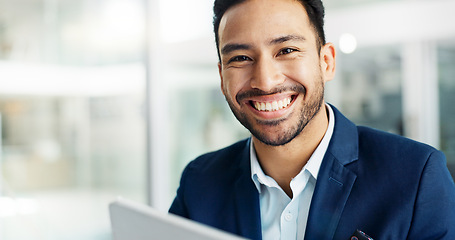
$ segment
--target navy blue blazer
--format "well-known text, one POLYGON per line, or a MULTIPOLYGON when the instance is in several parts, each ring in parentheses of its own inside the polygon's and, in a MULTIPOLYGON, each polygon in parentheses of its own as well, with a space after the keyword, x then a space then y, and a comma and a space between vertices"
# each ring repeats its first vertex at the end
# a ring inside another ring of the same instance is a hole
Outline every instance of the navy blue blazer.
MULTIPOLYGON (((349 239, 358 228, 376 240, 423 239, 455 239, 455 185, 448 171, 443 153, 427 145, 395 135, 364 127, 357 127, 333 107, 336 121, 333 134, 319 172, 309 212, 305 240, 344 240, 349 239)), ((262 239, 258 192, 251 178, 249 147, 249 140, 244 140, 221 150, 203 155, 188 164, 182 175, 179 189, 169 212, 239 235, 252 239, 262 239)))

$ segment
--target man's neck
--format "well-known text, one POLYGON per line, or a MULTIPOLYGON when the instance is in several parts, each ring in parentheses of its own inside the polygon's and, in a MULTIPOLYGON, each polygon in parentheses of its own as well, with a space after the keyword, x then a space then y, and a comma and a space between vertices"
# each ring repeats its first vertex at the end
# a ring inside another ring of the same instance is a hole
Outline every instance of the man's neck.
POLYGON ((253 142, 258 160, 264 172, 278 183, 288 196, 292 197, 292 192, 290 188, 290 182, 302 169, 306 164, 317 147, 323 138, 328 126, 328 116, 326 108, 324 104, 321 109, 307 125, 299 135, 290 142, 282 146, 272 146, 264 144, 254 137, 253 138, 253 142))

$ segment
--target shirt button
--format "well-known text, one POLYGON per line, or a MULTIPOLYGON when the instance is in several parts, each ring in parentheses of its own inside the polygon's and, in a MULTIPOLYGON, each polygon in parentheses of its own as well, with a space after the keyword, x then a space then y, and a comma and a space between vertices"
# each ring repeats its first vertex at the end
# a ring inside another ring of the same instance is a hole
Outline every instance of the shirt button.
POLYGON ((284 218, 285 218, 286 221, 291 221, 293 216, 291 216, 293 215, 289 213, 287 214, 286 214, 284 218))

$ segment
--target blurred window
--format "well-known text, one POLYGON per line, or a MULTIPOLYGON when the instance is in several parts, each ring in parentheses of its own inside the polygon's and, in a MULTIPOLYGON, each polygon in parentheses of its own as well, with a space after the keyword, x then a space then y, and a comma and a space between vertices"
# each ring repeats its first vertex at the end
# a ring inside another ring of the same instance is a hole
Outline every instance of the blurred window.
POLYGON ((342 8, 355 6, 369 4, 376 3, 391 2, 404 1, 402 0, 323 0, 323 3, 326 8, 342 8))
POLYGON ((452 176, 455 176, 455 126, 454 122, 455 114, 455 109, 454 105, 455 101, 455 45, 451 44, 441 44, 438 49, 439 85, 439 96, 440 128, 441 148, 446 155, 449 166, 452 171, 452 176))
POLYGON ((74 239, 103 240, 111 239, 107 206, 118 194, 145 203, 146 193, 146 131, 144 116, 145 73, 143 60, 144 32, 143 1, 137 0, 120 1, 114 0, 81 1, 77 0, 18 0, 12 1, 0 0, 0 112, 1 116, 0 181, 0 239, 7 240, 37 239, 50 240, 74 239))
MULTIPOLYGON (((401 63, 400 48, 389 46, 377 46, 379 47, 361 48, 350 54, 344 54, 340 53, 337 57, 338 60, 337 79, 333 80, 338 82, 330 82, 326 85, 330 88, 332 83, 336 85, 335 91, 339 98, 339 105, 335 105, 347 116, 357 124, 364 125, 390 132, 403 135, 401 79, 402 78, 401 69, 401 63)), ((327 96, 329 103, 331 95, 327 96)))
MULTIPOLYGON (((172 165, 171 167, 173 175, 172 189, 176 189, 180 178, 180 173, 189 161, 204 153, 222 148, 232 144, 239 140, 250 136, 249 132, 236 120, 224 98, 219 87, 212 87, 208 86, 203 88, 187 88, 178 90, 173 98, 172 105, 172 128, 172 149, 180 149, 172 152, 172 165)), ((218 76, 214 75, 213 81, 219 81, 218 76)), ((173 190, 170 197, 174 197, 175 193, 173 190)))

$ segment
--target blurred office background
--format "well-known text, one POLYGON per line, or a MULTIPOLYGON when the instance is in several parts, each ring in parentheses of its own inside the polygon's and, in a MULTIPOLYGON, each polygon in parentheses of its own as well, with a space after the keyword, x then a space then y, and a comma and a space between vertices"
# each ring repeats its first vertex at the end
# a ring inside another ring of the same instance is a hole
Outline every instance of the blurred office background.
MULTIPOLYGON (((232 116, 219 89, 216 52, 213 40, 211 20, 212 0, 185 1, 145 0, 0 0, 0 220, 0 240, 70 240, 74 239, 105 240, 111 238, 107 204, 118 195, 152 205, 163 211, 167 210, 175 193, 181 172, 186 163, 201 153, 225 146, 249 135, 232 116)), ((431 144, 445 152, 452 171, 455 160, 455 29, 454 0, 325 0, 327 40, 335 43, 338 51, 337 78, 327 84, 326 98, 355 122, 402 135, 431 144)))

